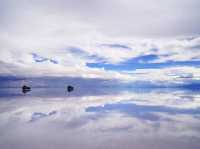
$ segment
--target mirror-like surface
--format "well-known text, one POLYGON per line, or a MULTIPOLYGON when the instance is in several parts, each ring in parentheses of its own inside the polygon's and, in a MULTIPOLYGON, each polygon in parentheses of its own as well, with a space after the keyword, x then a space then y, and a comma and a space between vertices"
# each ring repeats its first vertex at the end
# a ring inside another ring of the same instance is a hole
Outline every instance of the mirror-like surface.
POLYGON ((0 98, 0 148, 5 149, 9 149, 13 148, 18 149, 66 149, 66 148, 75 149, 131 149, 135 148, 140 149, 191 149, 200 149, 200 95, 196 92, 192 92, 177 90, 164 90, 134 91, 134 89, 127 91, 103 93, 93 93, 79 94, 75 92, 69 93, 65 92, 65 89, 34 89, 26 94, 22 93, 20 89, 14 88, 8 89, 1 89, 0 98))

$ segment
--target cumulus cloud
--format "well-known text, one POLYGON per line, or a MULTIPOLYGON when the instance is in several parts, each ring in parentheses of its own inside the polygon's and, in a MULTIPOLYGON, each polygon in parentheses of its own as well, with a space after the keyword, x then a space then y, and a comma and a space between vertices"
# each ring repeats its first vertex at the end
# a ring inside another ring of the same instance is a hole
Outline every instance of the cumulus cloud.
POLYGON ((159 70, 155 69, 149 70, 145 70, 145 75, 136 75, 139 71, 143 71, 142 67, 138 70, 130 70, 131 72, 108 70, 101 68, 91 68, 86 65, 89 63, 102 63, 116 65, 138 57, 146 57, 153 54, 156 58, 145 60, 140 60, 139 63, 164 63, 170 61, 200 61, 200 40, 199 33, 200 17, 198 12, 200 4, 199 0, 171 0, 167 1, 161 0, 149 0, 144 6, 144 1, 132 1, 128 0, 110 1, 87 0, 83 2, 79 0, 60 0, 56 1, 38 0, 26 0, 18 1, 2 0, 0 3, 0 17, 1 21, 0 28, 0 48, 1 50, 0 63, 1 68, 0 73, 5 75, 37 75, 42 76, 46 75, 57 76, 75 76, 91 78, 115 78, 125 80, 133 80, 155 78, 155 80, 173 80, 177 73, 172 75, 167 74, 173 69, 182 71, 178 77, 183 79, 190 78, 197 79, 199 71, 195 66, 169 69, 165 68, 159 70))

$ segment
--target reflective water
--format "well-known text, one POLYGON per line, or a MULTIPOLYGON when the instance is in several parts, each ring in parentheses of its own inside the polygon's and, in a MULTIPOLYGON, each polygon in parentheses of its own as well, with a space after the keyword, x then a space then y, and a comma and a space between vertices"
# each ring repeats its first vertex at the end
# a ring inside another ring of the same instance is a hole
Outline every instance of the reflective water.
POLYGON ((112 91, 109 89, 106 93, 105 91, 87 92, 76 91, 68 94, 65 89, 59 88, 56 89, 52 88, 46 89, 38 88, 26 93, 22 93, 20 88, 5 88, 0 90, 0 148, 3 149, 48 149, 100 149, 170 149, 200 149, 200 94, 197 92, 192 92, 180 90, 168 90, 164 89, 160 90, 136 90, 132 89, 128 91, 112 91))

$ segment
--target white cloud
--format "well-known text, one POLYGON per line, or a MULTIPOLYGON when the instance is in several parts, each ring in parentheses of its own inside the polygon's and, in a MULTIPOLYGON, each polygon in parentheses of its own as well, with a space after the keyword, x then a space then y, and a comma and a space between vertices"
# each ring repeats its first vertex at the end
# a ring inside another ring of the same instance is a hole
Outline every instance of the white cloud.
POLYGON ((199 81, 200 79, 200 68, 192 67, 188 67, 184 66, 182 67, 173 67, 157 69, 138 69, 134 71, 124 71, 125 74, 129 74, 130 75, 132 80, 139 81, 149 81, 158 85, 172 85, 172 83, 177 84, 187 83, 191 81, 199 81))
MULTIPOLYGON (((153 62, 178 61, 187 61, 195 58, 197 61, 200 57, 200 50, 195 49, 200 43, 200 39, 198 36, 192 40, 179 40, 174 37, 181 36, 194 35, 199 33, 198 26, 199 28, 198 11, 199 1, 193 0, 189 2, 185 0, 183 1, 178 0, 172 1, 161 1, 149 0, 147 5, 143 5, 143 1, 140 2, 124 0, 126 1, 96 1, 87 0, 83 2, 78 0, 73 1, 69 0, 49 1, 44 0, 40 1, 29 1, 23 0, 19 2, 17 1, 0 1, 0 46, 1 74, 39 75, 53 75, 110 78, 115 78, 129 80, 141 79, 142 75, 138 76, 123 72, 108 71, 103 69, 93 69, 86 66, 86 62, 102 62, 116 64, 123 62, 131 58, 151 54, 159 55, 159 59, 152 61, 153 62), (48 61, 39 63, 36 63, 32 57, 31 53, 35 53, 46 58, 58 61, 58 64, 54 64, 48 61), (100 46, 103 44, 121 44, 130 47, 130 49, 116 48, 112 47, 100 46), (86 55, 80 55, 80 53, 74 53, 68 49, 74 47, 80 48, 86 55), (154 35, 162 38, 156 39, 154 35), (163 37, 170 37, 172 38, 163 39, 163 37)), ((147 71, 146 77, 156 80, 170 80, 168 75, 164 75, 163 70, 166 71, 165 69, 160 70, 147 71), (155 73, 159 74, 158 79, 155 73)), ((195 72, 194 76, 199 72, 198 69, 191 67, 192 72, 195 72)), ((183 68, 183 71, 191 71, 183 68)))

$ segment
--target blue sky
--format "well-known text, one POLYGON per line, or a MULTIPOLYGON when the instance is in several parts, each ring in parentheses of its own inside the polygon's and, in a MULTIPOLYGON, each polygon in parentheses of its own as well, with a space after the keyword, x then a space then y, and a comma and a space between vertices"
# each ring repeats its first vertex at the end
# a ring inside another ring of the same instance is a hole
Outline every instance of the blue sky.
POLYGON ((200 61, 198 60, 179 61, 169 61, 165 62, 151 63, 147 63, 152 60, 159 59, 157 55, 144 55, 146 56, 142 56, 130 59, 124 62, 117 64, 109 64, 101 62, 99 63, 87 63, 87 66, 93 68, 103 68, 107 70, 111 70, 120 71, 127 70, 144 69, 155 69, 171 67, 180 66, 189 66, 200 67, 200 61))
POLYGON ((131 0, 108 1, 104 0, 88 0, 84 2, 79 0, 67 0, 49 1, 43 0, 29 1, 23 0, 19 2, 16 0, 2 0, 0 3, 0 17, 1 21, 0 28, 0 47, 1 51, 0 60, 0 76, 11 76, 42 77, 46 76, 57 77, 77 77, 91 79, 114 79, 124 81, 148 81, 159 84, 164 83, 172 83, 199 82, 200 78, 200 19, 199 10, 200 4, 200 0, 171 0, 167 1, 163 0, 150 0, 147 2, 143 0, 139 1, 131 0))

